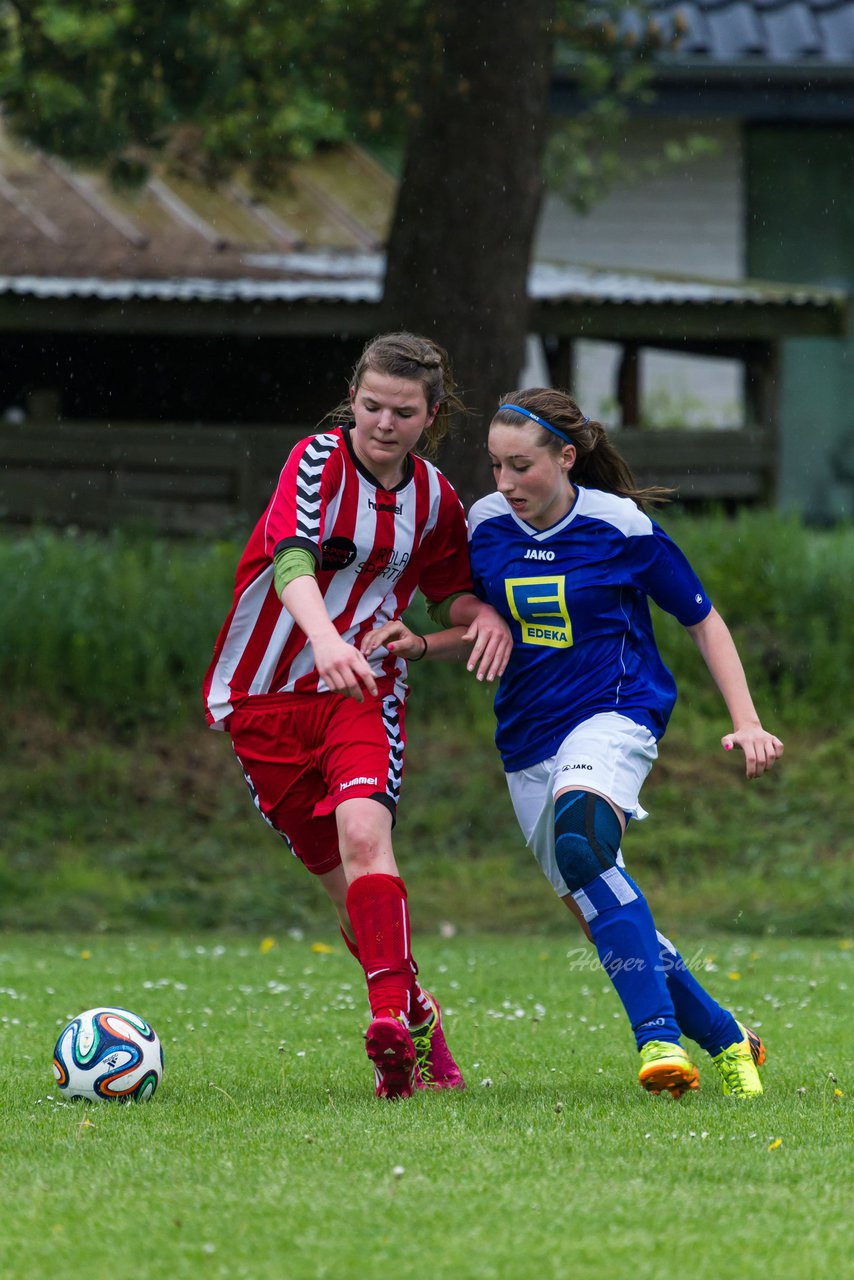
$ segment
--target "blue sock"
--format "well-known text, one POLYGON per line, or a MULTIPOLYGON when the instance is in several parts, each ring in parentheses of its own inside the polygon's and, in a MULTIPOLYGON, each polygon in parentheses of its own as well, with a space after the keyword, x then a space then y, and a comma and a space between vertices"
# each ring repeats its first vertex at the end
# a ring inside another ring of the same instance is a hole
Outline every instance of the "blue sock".
POLYGON ((657 933, 661 948, 660 957, 677 1019, 682 1032, 714 1057, 725 1048, 741 1039, 741 1033, 732 1014, 717 1003, 691 973, 680 954, 667 938, 657 933))
POLYGON ((633 1029, 638 1049, 651 1039, 678 1043, 681 1033, 661 961, 661 947, 652 916, 641 890, 621 868, 612 867, 572 894, 584 914, 601 962, 619 995, 633 1029))

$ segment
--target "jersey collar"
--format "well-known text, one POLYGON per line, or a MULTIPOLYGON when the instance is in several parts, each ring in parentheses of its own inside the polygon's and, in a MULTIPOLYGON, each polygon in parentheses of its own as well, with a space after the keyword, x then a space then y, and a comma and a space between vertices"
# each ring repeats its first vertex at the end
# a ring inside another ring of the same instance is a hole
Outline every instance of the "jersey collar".
POLYGON ((404 473, 400 482, 391 488, 386 488, 361 461, 356 454, 352 442, 351 435, 353 428, 353 423, 341 423, 340 429, 351 460, 360 475, 375 487, 384 492, 397 492, 403 489, 411 482, 414 472, 414 464, 411 454, 407 454, 404 460, 404 473))
POLYGON ((556 523, 543 530, 537 529, 525 521, 515 513, 509 503, 507 503, 507 510, 516 524, 529 536, 537 541, 542 541, 558 534, 572 522, 579 513, 583 503, 584 488, 575 483, 575 498, 573 504, 567 513, 556 523))

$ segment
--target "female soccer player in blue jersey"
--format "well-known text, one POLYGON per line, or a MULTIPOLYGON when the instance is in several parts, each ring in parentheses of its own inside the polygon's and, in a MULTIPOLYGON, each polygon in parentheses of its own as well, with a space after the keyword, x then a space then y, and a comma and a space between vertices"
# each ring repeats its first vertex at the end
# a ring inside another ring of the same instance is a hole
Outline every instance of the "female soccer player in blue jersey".
MULTIPOLYGON (((638 798, 676 699, 676 686, 659 654, 649 614, 648 597, 687 627, 721 692, 734 724, 721 745, 743 750, 748 778, 758 777, 782 755, 783 743, 760 724, 733 639, 682 552, 643 511, 643 501, 663 496, 664 490, 641 490, 600 424, 587 419, 568 395, 554 389, 530 389, 505 396, 489 428, 489 450, 498 491, 476 502, 469 516, 470 551, 476 592, 508 620, 515 643, 495 701, 498 746, 520 828, 554 889, 581 920, 627 1012, 640 1054, 639 1083, 654 1094, 667 1088, 675 1097, 699 1085, 698 1071, 680 1042, 683 1033, 710 1053, 727 1093, 744 1098, 763 1092, 758 1070, 766 1054, 758 1036, 724 1009, 697 982, 671 943, 657 930, 642 891, 626 872, 620 846, 629 819, 646 817, 638 798)), ((398 632, 399 645, 417 645, 398 632)))

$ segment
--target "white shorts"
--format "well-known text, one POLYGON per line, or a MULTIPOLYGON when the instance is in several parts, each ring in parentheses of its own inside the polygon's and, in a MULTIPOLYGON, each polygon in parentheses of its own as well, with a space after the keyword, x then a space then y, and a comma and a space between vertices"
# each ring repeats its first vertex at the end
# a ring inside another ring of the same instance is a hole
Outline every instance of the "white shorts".
MULTIPOLYGON (((506 774, 512 804, 524 837, 556 893, 563 897, 570 892, 558 869, 555 856, 554 823, 554 797, 560 791, 574 785, 601 794, 629 816, 642 820, 648 814, 639 804, 640 790, 658 754, 656 741, 649 729, 615 712, 597 714, 574 729, 564 740, 553 757, 529 768, 506 774)), ((617 865, 624 866, 622 855, 618 854, 617 865)))

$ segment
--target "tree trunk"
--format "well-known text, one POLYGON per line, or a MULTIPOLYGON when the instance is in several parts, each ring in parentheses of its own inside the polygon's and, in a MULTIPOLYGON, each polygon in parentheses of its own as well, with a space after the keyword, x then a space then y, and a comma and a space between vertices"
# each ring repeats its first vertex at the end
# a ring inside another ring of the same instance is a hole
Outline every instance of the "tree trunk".
POLYGON ((486 451, 486 429, 499 395, 516 387, 524 361, 528 321, 527 274, 542 191, 542 157, 547 128, 552 57, 554 0, 444 0, 435 13, 442 46, 432 66, 427 64, 421 110, 412 133, 390 237, 383 313, 384 325, 429 334, 448 349, 470 417, 457 422, 439 460, 466 503, 492 487, 486 451))

